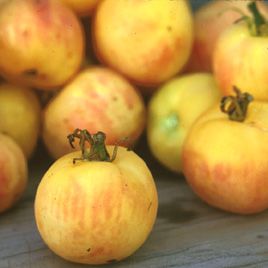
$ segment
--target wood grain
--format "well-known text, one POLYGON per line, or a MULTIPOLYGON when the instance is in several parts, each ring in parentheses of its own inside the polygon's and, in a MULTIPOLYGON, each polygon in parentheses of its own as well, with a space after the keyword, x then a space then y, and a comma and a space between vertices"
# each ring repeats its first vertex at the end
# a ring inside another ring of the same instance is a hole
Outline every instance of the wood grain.
MULTIPOLYGON (((163 168, 148 155, 141 155, 147 162, 155 178, 159 194, 159 208, 157 220, 151 235, 143 246, 132 256, 121 262, 104 266, 108 267, 150 267, 154 268, 171 267, 268 267, 268 211, 257 215, 249 216, 240 216, 223 212, 210 207, 205 204, 196 197, 189 188, 183 177, 169 172, 163 168)), ((30 182, 26 193, 21 201, 16 207, 0 216, 0 268, 27 267, 32 268, 66 268, 85 267, 85 265, 69 263, 52 253, 42 241, 36 228, 33 211, 33 204, 36 188, 43 174, 51 163, 51 159, 41 150, 30 163, 30 182)))

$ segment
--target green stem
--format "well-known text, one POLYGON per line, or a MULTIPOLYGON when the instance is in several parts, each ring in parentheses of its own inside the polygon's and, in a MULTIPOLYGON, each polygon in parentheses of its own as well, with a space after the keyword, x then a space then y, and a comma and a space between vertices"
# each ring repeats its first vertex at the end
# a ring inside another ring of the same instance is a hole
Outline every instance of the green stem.
POLYGON ((262 25, 266 24, 266 20, 265 19, 259 11, 257 7, 256 3, 255 1, 248 4, 248 8, 252 15, 254 26, 255 24, 256 31, 256 35, 261 35, 261 29, 262 25))
POLYGON ((251 1, 247 6, 252 16, 251 15, 250 19, 246 19, 248 22, 249 27, 250 31, 253 36, 267 36, 268 34, 268 24, 265 18, 260 12, 258 9, 256 2, 257 1, 251 1))
POLYGON ((104 133, 100 131, 92 135, 85 129, 82 130, 77 128, 74 132, 67 136, 68 139, 71 146, 74 148, 73 141, 74 143, 75 138, 79 138, 79 145, 82 153, 82 157, 72 159, 74 164, 77 160, 90 161, 104 161, 111 162, 115 159, 117 151, 117 144, 114 148, 113 154, 111 158, 106 148, 105 141, 106 137, 105 133, 104 133), (90 149, 89 150, 86 146, 86 142, 90 145, 90 149))
POLYGON ((268 36, 268 22, 265 17, 261 14, 257 6, 256 1, 251 1, 247 6, 247 7, 249 11, 250 15, 248 15, 244 14, 241 10, 235 7, 233 7, 226 10, 232 10, 239 13, 242 16, 234 22, 237 23, 241 21, 242 21, 246 22, 251 35, 254 36, 268 36))
POLYGON ((248 106, 251 101, 253 101, 253 96, 248 93, 241 93, 241 92, 238 88, 234 86, 233 88, 236 94, 236 96, 226 96, 222 98, 220 107, 221 111, 228 114, 229 119, 235 121, 242 122, 245 120, 247 113, 248 106))

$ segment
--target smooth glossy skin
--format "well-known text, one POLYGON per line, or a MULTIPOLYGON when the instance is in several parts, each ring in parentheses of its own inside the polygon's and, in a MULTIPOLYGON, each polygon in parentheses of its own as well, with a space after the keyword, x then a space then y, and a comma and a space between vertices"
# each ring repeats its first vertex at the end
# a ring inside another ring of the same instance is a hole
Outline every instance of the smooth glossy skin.
POLYGON ((110 69, 102 67, 92 67, 87 69, 82 72, 55 97, 47 106, 44 111, 43 131, 42 135, 45 143, 52 157, 57 158, 67 153, 73 151, 67 142, 66 137, 77 128, 86 129, 91 133, 95 133, 99 131, 106 133, 106 140, 107 144, 116 144, 130 146, 136 142, 145 128, 146 118, 146 112, 145 105, 142 98, 133 86, 123 77, 110 69))
MULTIPOLYGON (((127 151, 126 148, 120 147, 114 162, 86 161, 73 163, 72 159, 81 156, 81 151, 68 154, 56 161, 45 174, 38 188, 35 201, 35 218, 40 235, 51 250, 58 255, 67 260, 74 262, 90 264, 103 264, 121 260, 132 254, 144 243, 151 231, 155 222, 158 205, 157 193, 153 178, 148 168, 142 159, 137 156, 133 151, 127 151)), ((108 146, 108 150, 111 154, 114 146, 108 146)))
POLYGON ((228 95, 232 94, 233 84, 244 91, 252 94, 255 99, 260 100, 268 100, 268 79, 266 71, 268 68, 268 56, 267 52, 268 40, 268 36, 260 37, 251 36, 246 24, 242 22, 241 24, 234 25, 222 34, 216 46, 213 60, 215 77, 224 95, 228 95))
MULTIPOLYGON (((191 11, 188 2, 184 0, 178 1, 173 1, 159 0, 155 1, 115 0, 104 0, 98 7, 93 22, 93 42, 96 54, 100 61, 123 74, 132 81, 137 84, 145 86, 153 86, 158 85, 173 76, 180 71, 185 64, 189 56, 192 44, 193 34, 193 24, 191 11)), ((148 93, 148 89, 143 89, 148 93)))
POLYGON ((189 184, 193 190, 199 197, 210 205, 227 211, 242 214, 251 214, 260 212, 268 208, 268 183, 267 179, 268 171, 268 103, 254 101, 249 104, 247 117, 244 122, 240 122, 230 121, 225 113, 222 113, 217 106, 213 108, 200 117, 191 130, 188 135, 184 145, 182 154, 183 166, 183 172, 189 184))
POLYGON ((54 89, 64 84, 72 78, 80 68, 84 55, 84 32, 79 20, 71 10, 58 1, 50 0, 34 1, 36 0, 11 0, 2 5, 0 11, 0 74, 7 79, 16 83, 27 86, 34 87, 44 90, 54 89), (18 24, 18 17, 20 21, 18 24))
POLYGON ((220 100, 220 92, 212 75, 208 73, 196 73, 177 77, 171 80, 158 89, 158 91, 154 94, 150 100, 148 109, 147 139, 151 151, 156 158, 165 166, 169 169, 175 172, 181 172, 182 167, 181 162, 181 151, 186 136, 190 128, 194 122, 202 113, 220 100))
POLYGON ((20 199, 26 188, 28 180, 28 172, 27 161, 21 149, 13 139, 6 135, 0 133, 0 195, 0 213, 4 212, 14 206, 16 202, 20 199))
MULTIPOLYGON (((239 1, 235 0, 222 1, 216 0, 212 0, 204 4, 198 9, 194 13, 194 38, 193 47, 189 61, 185 69, 188 72, 203 72, 201 71, 209 72, 213 72, 213 53, 218 39, 223 32, 232 25, 233 25, 235 21, 241 17, 241 14, 233 9, 237 9, 244 13, 248 15, 249 13, 246 5, 252 1, 248 0, 239 1)), ((262 1, 257 1, 257 5, 261 12, 268 15, 268 7, 266 3, 262 1)))
POLYGON ((40 133, 41 121, 41 106, 39 100, 34 91, 28 88, 17 86, 7 83, 0 83, 0 132, 3 132, 9 135, 19 144, 27 158, 30 158, 35 150, 40 133))

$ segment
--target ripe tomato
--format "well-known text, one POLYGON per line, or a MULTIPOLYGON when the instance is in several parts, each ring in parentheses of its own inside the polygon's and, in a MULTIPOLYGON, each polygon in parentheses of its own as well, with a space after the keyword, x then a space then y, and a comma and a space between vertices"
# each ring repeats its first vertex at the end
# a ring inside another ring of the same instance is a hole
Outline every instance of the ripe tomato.
MULTIPOLYGON (((196 194, 207 203, 215 207, 231 212, 243 214, 250 214, 260 212, 268 208, 268 182, 267 178, 268 170, 268 103, 255 100, 249 104, 246 114, 242 111, 246 111, 246 104, 240 99, 239 101, 230 103, 226 106, 229 114, 229 120, 225 114, 221 112, 218 106, 212 108, 201 116, 195 123, 185 141, 182 154, 183 167, 183 171, 188 183, 196 194)), ((247 94, 239 95, 249 101, 250 99, 247 94)), ((233 97, 227 97, 222 100, 232 100, 233 97)))
MULTIPOLYGON (((137 154, 122 147, 118 147, 116 158, 112 162, 102 161, 89 161, 77 160, 73 164, 73 160, 81 157, 81 151, 70 153, 60 158, 51 166, 42 179, 37 191, 35 202, 35 216, 38 229, 44 241, 53 252, 67 260, 80 263, 93 264, 102 264, 120 260, 130 255, 142 245, 151 231, 156 218, 158 203, 157 193, 154 181, 150 171, 142 159, 137 154)), ((112 152, 114 146, 107 146, 108 153, 112 152)))
POLYGON ((20 199, 26 188, 28 181, 28 171, 27 160, 22 150, 16 142, 10 137, 1 133, 0 134, 0 189, 0 213, 1 213, 9 209, 20 199))
POLYGON ((256 100, 268 100, 268 81, 267 77, 268 61, 268 55, 267 51, 268 43, 268 21, 258 10, 255 1, 250 1, 248 5, 249 9, 251 10, 252 16, 244 16, 245 21, 230 26, 227 30, 222 33, 217 42, 213 56, 213 72, 219 86, 222 91, 223 95, 228 95, 232 93, 233 84, 234 85, 243 90, 252 94, 256 100))

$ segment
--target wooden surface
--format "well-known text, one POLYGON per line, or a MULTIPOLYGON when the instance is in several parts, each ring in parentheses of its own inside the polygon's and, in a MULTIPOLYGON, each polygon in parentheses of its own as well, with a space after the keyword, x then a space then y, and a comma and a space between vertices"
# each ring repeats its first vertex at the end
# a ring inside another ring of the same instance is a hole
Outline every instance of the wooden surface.
MULTIPOLYGON (((154 268, 171 267, 268 267, 268 211, 254 216, 239 216, 227 213, 211 208, 198 199, 191 191, 185 182, 183 177, 170 173, 160 166, 147 155, 142 155, 146 160, 155 178, 158 189, 160 202, 157 220, 151 235, 144 245, 132 256, 121 262, 104 266, 108 267, 150 267, 154 268)), ((52 162, 41 149, 30 163, 30 182, 26 193, 21 201, 16 207, 0 216, 0 268, 30 267, 37 268, 65 268, 86 267, 83 265, 69 263, 52 253, 42 241, 36 229, 33 212, 33 204, 36 188, 44 172, 52 162)))

